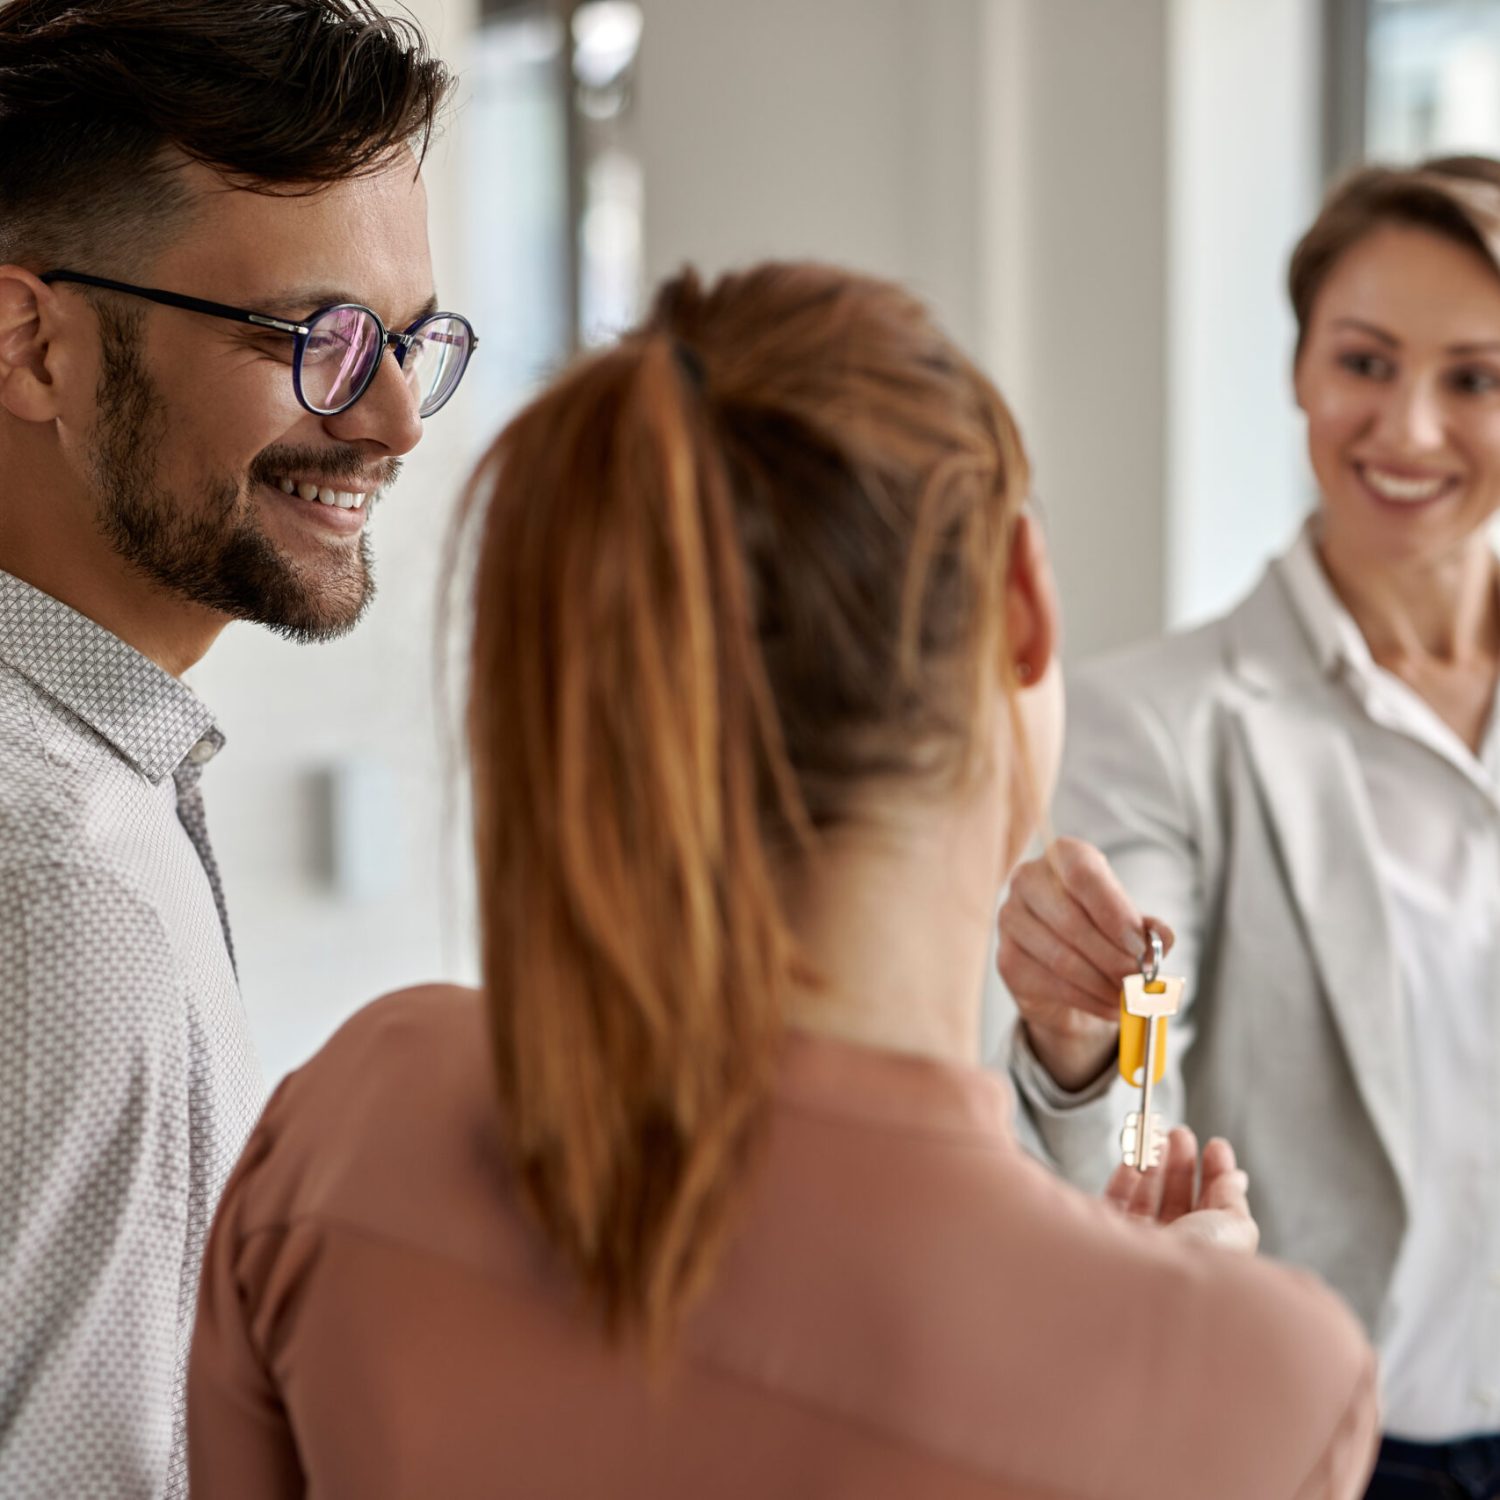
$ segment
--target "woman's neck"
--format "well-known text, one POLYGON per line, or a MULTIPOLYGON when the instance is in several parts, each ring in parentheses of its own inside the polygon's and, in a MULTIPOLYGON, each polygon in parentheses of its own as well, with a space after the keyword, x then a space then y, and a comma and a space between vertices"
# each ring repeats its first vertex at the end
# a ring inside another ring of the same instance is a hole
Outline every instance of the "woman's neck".
POLYGON ((969 1065, 979 1061, 981 996, 1006 841, 1004 810, 987 789, 949 804, 915 803, 882 810, 878 820, 853 823, 827 836, 816 857, 785 883, 787 905, 805 960, 817 978, 795 984, 788 1016, 794 1026, 858 1044, 969 1065))
POLYGON ((1407 684, 1476 755, 1481 751, 1492 718, 1497 676, 1500 672, 1500 594, 1495 557, 1485 534, 1478 533, 1442 560, 1417 560, 1400 566, 1375 566, 1353 555, 1325 530, 1318 544, 1324 570, 1363 635, 1374 661, 1407 684))
POLYGON ((1398 565, 1376 566, 1349 556, 1337 537, 1324 528, 1318 536, 1318 548, 1324 571, 1367 642, 1373 657, 1386 666, 1417 662, 1460 667, 1493 664, 1500 656, 1500 595, 1494 551, 1484 533, 1476 534, 1461 548, 1439 559, 1422 559, 1398 565))

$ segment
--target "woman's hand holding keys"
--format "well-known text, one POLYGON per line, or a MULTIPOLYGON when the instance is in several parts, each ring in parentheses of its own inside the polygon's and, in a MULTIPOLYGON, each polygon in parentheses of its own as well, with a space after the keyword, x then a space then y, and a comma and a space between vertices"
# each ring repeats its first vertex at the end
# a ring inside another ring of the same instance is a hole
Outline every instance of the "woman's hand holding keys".
POLYGON ((1050 1075, 1066 1090, 1088 1085, 1112 1061, 1117 1045, 1120 989, 1125 976, 1139 971, 1147 926, 1159 933, 1165 951, 1170 951, 1175 937, 1165 922, 1138 912, 1099 850, 1077 839, 1059 838, 1039 857, 1018 866, 999 916, 998 972, 1018 1006, 1034 1051, 1050 1075))

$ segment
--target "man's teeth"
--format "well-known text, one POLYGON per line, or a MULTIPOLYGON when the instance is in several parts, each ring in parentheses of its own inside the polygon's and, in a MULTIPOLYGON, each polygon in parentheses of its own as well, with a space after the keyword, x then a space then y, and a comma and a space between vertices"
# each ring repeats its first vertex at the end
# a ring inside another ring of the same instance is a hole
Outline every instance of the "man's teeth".
POLYGON ((1377 470, 1368 468, 1364 471, 1367 483, 1383 498, 1400 502, 1421 502, 1435 497, 1448 483, 1447 477, 1418 479, 1404 478, 1377 470))
POLYGON ((287 495, 298 495, 304 500, 317 502, 330 507, 346 509, 362 509, 368 497, 365 493, 337 491, 329 487, 322 487, 309 483, 296 483, 286 478, 278 481, 278 487, 287 495))

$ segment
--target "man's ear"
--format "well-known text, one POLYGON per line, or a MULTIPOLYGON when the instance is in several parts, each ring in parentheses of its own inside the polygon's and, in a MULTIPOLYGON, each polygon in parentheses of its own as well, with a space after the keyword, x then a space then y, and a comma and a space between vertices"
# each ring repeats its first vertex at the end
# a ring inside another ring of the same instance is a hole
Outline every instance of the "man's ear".
POLYGON ((1056 589, 1041 530, 1034 516, 1024 511, 1017 517, 1009 561, 1006 597, 1007 644, 1016 679, 1023 689, 1040 682, 1050 669, 1059 647, 1060 619, 1056 589))
POLYGON ((56 294, 32 273, 14 265, 0 265, 0 407, 22 421, 41 422, 52 420, 59 412, 53 339, 57 330, 56 294))

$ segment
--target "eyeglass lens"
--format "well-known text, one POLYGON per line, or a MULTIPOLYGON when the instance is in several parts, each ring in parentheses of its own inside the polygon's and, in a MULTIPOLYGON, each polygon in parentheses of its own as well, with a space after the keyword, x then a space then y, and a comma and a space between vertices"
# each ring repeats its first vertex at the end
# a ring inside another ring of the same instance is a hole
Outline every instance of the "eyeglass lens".
POLYGON ((429 415, 443 405, 454 392, 465 370, 472 345, 472 332, 465 320, 452 316, 440 316, 425 321, 414 330, 415 342, 404 354, 403 370, 416 398, 421 416, 429 415))
MULTIPOLYGON (((302 398, 316 410, 332 413, 346 407, 361 394, 384 350, 380 326, 372 314, 364 308, 346 305, 329 309, 313 320, 303 341, 300 378, 302 398)), ((422 417, 435 412, 452 395, 464 371, 473 338, 466 322, 454 316, 440 316, 424 321, 413 330, 415 341, 402 355, 402 369, 422 417)))
POLYGON ((312 322, 303 342, 300 376, 303 399, 316 409, 332 413, 352 401, 365 383, 370 370, 382 351, 379 326, 369 312, 349 305, 327 310, 312 322))

